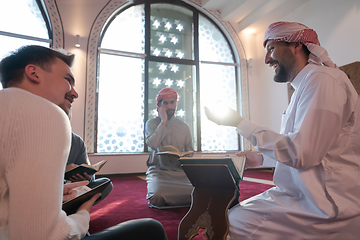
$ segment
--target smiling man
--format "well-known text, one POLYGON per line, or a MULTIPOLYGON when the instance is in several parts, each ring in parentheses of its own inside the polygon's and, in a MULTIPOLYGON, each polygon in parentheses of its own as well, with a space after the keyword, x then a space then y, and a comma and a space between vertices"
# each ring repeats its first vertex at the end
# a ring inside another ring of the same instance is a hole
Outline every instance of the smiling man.
POLYGON ((72 104, 74 101, 74 100, 78 98, 78 94, 76 90, 74 88, 75 83, 75 79, 73 77, 69 77, 69 82, 71 86, 70 92, 69 90, 65 95, 65 97, 63 100, 58 106, 64 110, 67 115, 71 118, 71 112, 72 104))
POLYGON ((72 191, 63 185, 64 170, 70 147, 71 131, 68 117, 64 112, 70 111, 73 98, 78 97, 74 87, 74 77, 70 69, 75 55, 66 53, 40 46, 30 45, 22 47, 0 61, 0 79, 4 89, 0 90, 0 239, 54 240, 75 239, 138 239, 167 240, 166 234, 161 223, 153 219, 138 219, 124 222, 105 230, 83 238, 89 229, 90 209, 101 194, 96 194, 89 200, 81 205, 75 214, 67 215, 62 209, 62 200, 67 199, 72 196, 72 191), (64 105, 64 111, 60 109, 58 105, 64 105))
MULTIPOLYGON (((66 94, 72 90, 73 75, 70 68, 75 55, 64 53, 40 46, 30 45, 21 48, 2 60, 0 64, 0 78, 4 89, 0 91, 0 194, 0 239, 60 239, 71 238, 78 239, 85 235, 89 225, 90 216, 89 212, 98 195, 82 205, 75 214, 68 216, 61 209, 61 202, 63 195, 63 173, 67 156, 70 148, 70 125, 66 114, 57 106, 66 101, 66 94)), ((67 102, 68 107, 71 108, 71 102, 67 102)))
POLYGON ((145 132, 146 142, 151 149, 148 161, 147 160, 148 169, 146 178, 148 191, 147 195, 148 203, 150 207, 160 208, 174 206, 190 205, 191 201, 191 194, 193 187, 180 165, 178 158, 167 155, 157 155, 157 152, 162 151, 162 146, 171 145, 177 148, 180 152, 193 151, 192 140, 190 130, 187 124, 174 116, 177 105, 178 94, 173 88, 162 88, 156 97, 157 109, 159 115, 155 118, 148 120, 145 127, 145 132))
MULTIPOLYGON (((91 165, 88 156, 86 147, 83 139, 78 135, 72 132, 71 141, 71 146, 67 161, 65 172, 70 170, 82 164, 91 165)), ((78 98, 78 94, 74 87, 75 85, 75 80, 71 74, 68 79, 71 87, 69 91, 65 94, 65 98, 63 100, 58 106, 68 115, 69 119, 71 119, 72 113, 72 103, 78 98)), ((79 175, 79 173, 71 177, 70 180, 72 182, 85 181, 89 181, 88 188, 94 188, 108 181, 112 181, 109 179, 104 177, 100 178, 95 178, 95 175, 89 175, 85 172, 79 175)), ((111 183, 102 191, 100 200, 106 198, 110 193, 113 187, 112 183, 111 183)))
POLYGON ((246 167, 257 167, 262 165, 265 160, 276 162, 273 180, 276 186, 263 193, 246 200, 229 210, 230 231, 228 239, 358 239, 358 231, 360 224, 360 110, 359 97, 346 74, 339 70, 329 57, 326 50, 320 45, 316 32, 302 24, 293 22, 277 22, 270 25, 265 34, 263 44, 266 50, 265 63, 274 68, 274 81, 284 83, 289 82, 295 90, 288 108, 283 116, 280 133, 271 130, 244 119, 235 111, 230 108, 231 116, 225 119, 219 118, 208 109, 205 110, 208 118, 218 124, 236 127, 238 133, 251 142, 260 153, 255 153, 249 151, 238 153, 247 157, 246 167))

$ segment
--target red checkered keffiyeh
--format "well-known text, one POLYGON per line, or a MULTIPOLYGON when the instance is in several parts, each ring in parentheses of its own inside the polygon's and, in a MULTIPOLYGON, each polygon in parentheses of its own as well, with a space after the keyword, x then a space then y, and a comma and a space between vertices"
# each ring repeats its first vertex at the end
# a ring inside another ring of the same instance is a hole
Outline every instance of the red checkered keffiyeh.
POLYGON ((164 88, 160 90, 157 95, 156 100, 157 104, 160 100, 169 99, 176 99, 177 101, 178 96, 177 92, 174 89, 170 88, 164 88))
POLYGON ((176 91, 174 89, 170 88, 164 88, 160 90, 157 95, 156 100, 157 108, 157 112, 159 109, 159 105, 158 105, 160 100, 171 99, 175 99, 177 102, 178 96, 178 95, 176 91))
POLYGON ((327 51, 322 47, 320 45, 317 34, 315 31, 300 23, 292 22, 275 22, 269 26, 265 34, 263 42, 263 46, 265 47, 268 40, 282 41, 289 42, 301 42, 307 47, 310 52, 309 61, 317 64, 321 64, 325 66, 332 67, 338 67, 331 60, 328 55, 327 51))

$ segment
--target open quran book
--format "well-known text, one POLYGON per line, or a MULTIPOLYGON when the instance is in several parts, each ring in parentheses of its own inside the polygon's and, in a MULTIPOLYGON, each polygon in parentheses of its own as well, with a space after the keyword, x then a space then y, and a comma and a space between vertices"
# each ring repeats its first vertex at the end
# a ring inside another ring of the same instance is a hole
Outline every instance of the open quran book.
POLYGON ((160 149, 162 150, 156 154, 160 155, 169 154, 174 155, 180 157, 180 158, 193 153, 193 151, 180 152, 177 148, 171 145, 166 145, 168 146, 164 146, 160 149))
POLYGON ((201 158, 179 158, 179 162, 183 165, 187 165, 188 166, 192 165, 196 165, 200 167, 201 169, 201 165, 226 165, 235 181, 242 181, 245 168, 246 157, 244 156, 239 156, 217 157, 209 157, 205 156, 201 158))

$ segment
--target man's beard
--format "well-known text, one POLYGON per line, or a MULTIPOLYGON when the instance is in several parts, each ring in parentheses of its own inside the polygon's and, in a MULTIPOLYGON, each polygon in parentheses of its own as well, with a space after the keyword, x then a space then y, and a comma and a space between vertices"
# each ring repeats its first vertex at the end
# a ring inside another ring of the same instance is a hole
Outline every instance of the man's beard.
POLYGON ((278 62, 277 65, 278 63, 278 69, 279 69, 277 73, 275 73, 274 77, 274 81, 280 83, 284 83, 288 82, 289 78, 289 75, 287 70, 285 66, 282 64, 278 62))
POLYGON ((292 81, 292 79, 289 79, 292 77, 291 74, 294 68, 295 68, 296 62, 294 57, 292 53, 291 53, 289 49, 285 54, 284 52, 282 56, 279 60, 273 60, 276 61, 277 65, 278 71, 274 76, 274 81, 280 83, 284 83, 292 81))
POLYGON ((169 109, 166 111, 168 119, 171 119, 172 117, 173 115, 174 117, 175 109, 169 109))

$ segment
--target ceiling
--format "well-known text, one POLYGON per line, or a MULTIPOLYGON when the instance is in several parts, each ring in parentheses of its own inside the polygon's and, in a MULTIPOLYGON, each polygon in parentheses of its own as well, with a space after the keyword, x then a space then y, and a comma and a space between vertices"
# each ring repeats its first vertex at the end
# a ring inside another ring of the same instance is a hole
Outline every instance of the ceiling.
MULTIPOLYGON (((230 22, 235 31, 239 33, 244 30, 251 34, 264 33, 270 23, 284 19, 290 13, 310 0, 196 0, 197 3, 200 3, 203 8, 210 10, 219 10, 222 20, 230 22)), ((81 33, 82 26, 86 26, 86 16, 83 16, 91 12, 95 13, 101 10, 101 9, 108 0, 56 0, 58 6, 61 12, 73 17, 67 20, 72 22, 69 26, 76 27, 76 34, 86 35, 86 28, 81 33)))
POLYGON ((270 23, 277 21, 305 3, 310 0, 200 0, 203 8, 217 10, 221 13, 222 20, 231 22, 237 32, 245 30, 255 34, 259 32, 264 32, 270 23))

